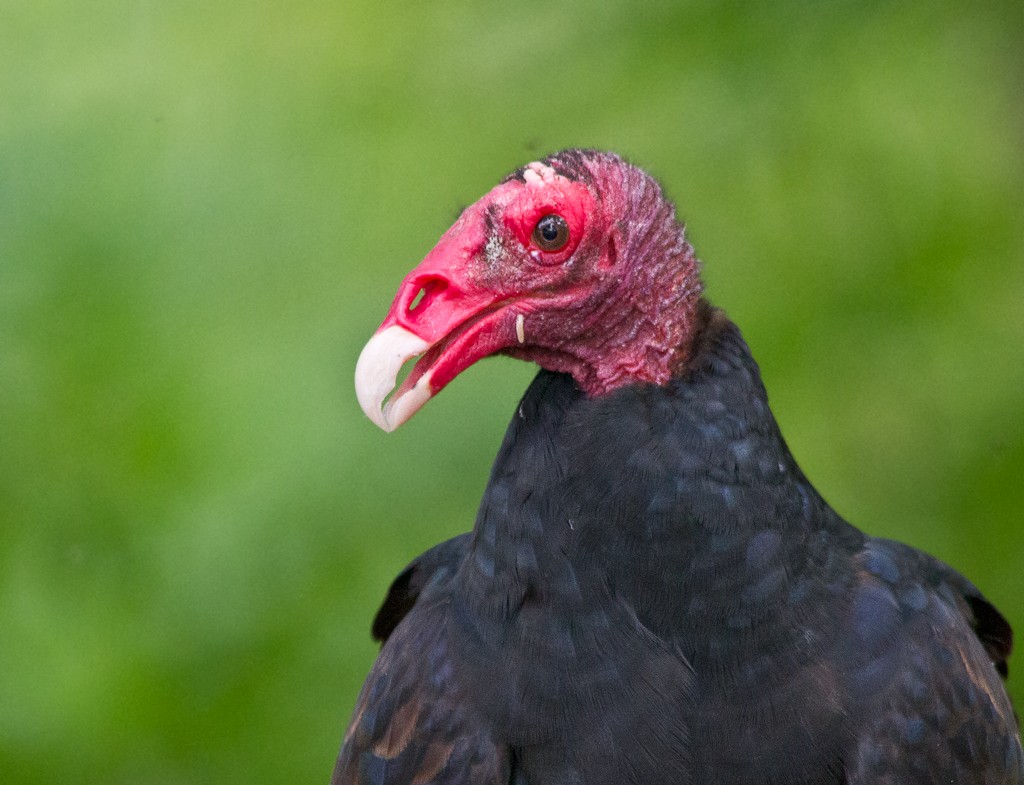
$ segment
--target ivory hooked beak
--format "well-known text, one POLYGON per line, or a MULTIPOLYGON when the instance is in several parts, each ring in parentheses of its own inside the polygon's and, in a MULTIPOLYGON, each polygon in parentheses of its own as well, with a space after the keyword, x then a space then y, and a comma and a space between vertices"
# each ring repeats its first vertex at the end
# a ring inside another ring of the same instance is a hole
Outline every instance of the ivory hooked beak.
POLYGON ((415 414, 433 395, 430 385, 431 372, 427 370, 409 389, 401 389, 385 403, 385 398, 395 389, 397 377, 402 367, 407 361, 424 353, 432 344, 399 325, 392 325, 374 335, 362 350, 357 362, 355 372, 355 386, 358 400, 365 414, 384 431, 391 432, 415 414))

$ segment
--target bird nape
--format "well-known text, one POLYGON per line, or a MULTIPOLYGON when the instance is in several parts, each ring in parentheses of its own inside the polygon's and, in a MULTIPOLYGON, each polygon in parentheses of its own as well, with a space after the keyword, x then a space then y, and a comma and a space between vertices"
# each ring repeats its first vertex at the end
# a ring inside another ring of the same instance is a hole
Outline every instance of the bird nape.
POLYGON ((1008 623, 971 582, 941 562, 907 545, 864 535, 832 510, 802 473, 778 430, 755 362, 737 327, 703 298, 698 262, 671 205, 651 176, 611 153, 569 149, 517 170, 466 211, 401 286, 383 323, 359 357, 355 386, 365 413, 385 431, 400 426, 459 373, 482 357, 501 352, 542 366, 515 413, 495 462, 472 531, 440 544, 413 561, 394 581, 372 626, 383 647, 358 699, 332 780, 341 783, 581 783, 587 785, 634 783, 1023 783, 1024 762, 1017 722, 1003 684, 1012 636, 1008 623), (401 365, 419 356, 406 380, 392 393, 401 365))

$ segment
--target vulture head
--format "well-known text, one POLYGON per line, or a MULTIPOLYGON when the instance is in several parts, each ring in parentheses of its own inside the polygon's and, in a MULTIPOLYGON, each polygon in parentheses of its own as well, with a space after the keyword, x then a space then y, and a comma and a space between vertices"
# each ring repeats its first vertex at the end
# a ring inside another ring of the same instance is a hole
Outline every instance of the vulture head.
POLYGON ((584 393, 595 397, 632 382, 665 383, 685 361, 701 290, 697 260, 671 205, 653 177, 611 153, 572 149, 522 167, 465 210, 428 255, 402 282, 384 321, 360 354, 355 373, 357 396, 366 415, 387 432, 399 427, 463 370, 483 357, 499 353, 533 361, 549 370, 571 373, 584 393), (397 391, 395 385, 402 365, 419 358, 397 391))

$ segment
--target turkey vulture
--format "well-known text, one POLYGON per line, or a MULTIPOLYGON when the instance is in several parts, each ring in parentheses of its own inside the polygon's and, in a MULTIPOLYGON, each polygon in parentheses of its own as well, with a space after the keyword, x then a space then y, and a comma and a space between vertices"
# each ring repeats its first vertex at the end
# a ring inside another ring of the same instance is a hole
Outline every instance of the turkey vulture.
POLYGON ((699 264, 670 203, 652 177, 612 153, 568 149, 514 172, 460 216, 422 263, 405 278, 381 327, 363 350, 356 368, 356 389, 366 415, 386 431, 401 425, 467 366, 495 352, 533 361, 542 367, 515 412, 494 466, 472 531, 436 546, 412 562, 394 581, 372 627, 383 646, 357 702, 334 772, 333 784, 608 784, 1023 783, 1024 763, 1018 726, 1002 680, 1011 646, 1010 626, 974 585, 947 565, 906 545, 865 535, 834 512, 802 473, 779 433, 757 367, 737 327, 702 296, 699 264), (421 357, 393 394, 400 366, 421 357))

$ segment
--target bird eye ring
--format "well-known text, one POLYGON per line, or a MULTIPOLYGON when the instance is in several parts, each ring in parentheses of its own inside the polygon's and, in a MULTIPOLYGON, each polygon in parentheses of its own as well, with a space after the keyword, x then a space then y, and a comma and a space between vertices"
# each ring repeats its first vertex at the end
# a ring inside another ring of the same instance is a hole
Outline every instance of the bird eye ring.
POLYGON ((549 214, 542 217, 537 223, 532 234, 532 242, 540 249, 546 252, 553 252, 562 249, 567 243, 569 239, 569 228, 565 219, 556 214, 549 214))

